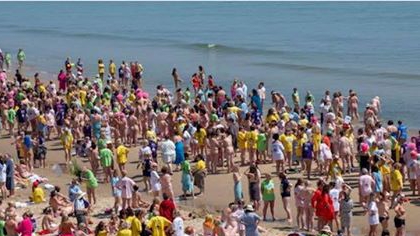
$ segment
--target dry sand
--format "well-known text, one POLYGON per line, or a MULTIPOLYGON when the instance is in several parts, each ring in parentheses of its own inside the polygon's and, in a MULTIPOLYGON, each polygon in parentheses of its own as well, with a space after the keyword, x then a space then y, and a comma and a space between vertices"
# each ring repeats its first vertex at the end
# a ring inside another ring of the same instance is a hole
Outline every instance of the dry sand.
MULTIPOLYGON (((233 181, 232 174, 226 174, 226 170, 221 170, 219 175, 209 175, 206 179, 206 193, 194 200, 180 201, 177 200, 177 204, 189 212, 192 212, 196 219, 190 219, 185 222, 185 226, 192 225, 200 232, 202 221, 201 217, 208 212, 213 213, 220 212, 229 202, 233 201, 233 181)), ((63 194, 67 194, 67 187, 72 177, 68 172, 58 177, 52 170, 52 165, 59 163, 64 163, 64 154, 61 148, 61 143, 57 140, 48 142, 47 167, 46 169, 39 168, 35 169, 35 173, 48 178, 51 184, 61 186, 63 194)), ((274 222, 262 222, 262 226, 269 230, 265 235, 287 235, 287 232, 293 231, 295 225, 289 226, 285 220, 286 215, 282 207, 279 189, 280 183, 278 178, 274 178, 276 186, 276 203, 275 214, 277 219, 281 219, 274 222)), ((100 184, 97 193, 98 202, 93 209, 93 214, 99 217, 95 219, 96 223, 106 208, 110 208, 114 202, 111 196, 111 188, 109 184, 100 184)), ((408 235, 420 235, 420 224, 416 224, 416 218, 420 216, 419 212, 417 212, 420 201, 416 200, 412 200, 406 207, 408 212, 406 220, 408 235)), ((363 215, 362 208, 356 204, 354 211, 353 226, 352 231, 354 235, 367 235, 368 225, 367 220, 367 216, 363 215)), ((127 165, 129 176, 133 178, 143 188, 141 180, 141 170, 136 170, 138 147, 136 148, 131 148, 129 155, 129 161, 127 165)), ((11 144, 12 139, 4 137, 0 141, 1 152, 6 152, 16 156, 15 146, 11 144)), ((345 176, 345 180, 355 189, 352 194, 353 201, 357 202, 358 198, 358 193, 357 189, 358 177, 356 173, 349 176, 345 176)), ((173 174, 173 183, 175 195, 178 196, 182 194, 180 178, 180 171, 173 174)), ((21 201, 26 201, 30 195, 30 188, 17 190, 16 195, 12 200, 21 201)), ((48 203, 38 204, 30 207, 36 215, 41 214, 42 210, 48 203)), ((271 173, 274 169, 274 165, 269 164, 260 165, 261 173, 271 173)), ((243 178, 242 183, 245 196, 245 200, 248 200, 247 187, 247 180, 243 178)), ((394 232, 393 221, 394 212, 391 209, 390 226, 391 232, 394 232)), ((301 175, 299 174, 290 175, 291 183, 294 184, 296 179, 301 175)), ((413 198, 408 190, 408 186, 404 187, 409 198, 413 198)), ((143 195, 145 199, 150 200, 151 196, 145 193, 143 195)), ((292 203, 292 213, 295 218, 296 211, 292 203)), ((86 160, 80 159, 81 163, 90 166, 86 160)), ((245 169, 241 168, 242 173, 245 169)), ((187 211, 183 214, 187 215, 187 211)))

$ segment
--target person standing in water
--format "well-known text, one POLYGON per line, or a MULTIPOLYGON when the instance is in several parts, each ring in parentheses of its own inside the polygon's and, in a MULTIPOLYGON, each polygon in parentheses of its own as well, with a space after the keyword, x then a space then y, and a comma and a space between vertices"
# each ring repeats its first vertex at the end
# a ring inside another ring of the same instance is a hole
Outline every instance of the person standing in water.
POLYGON ((173 68, 171 75, 172 75, 174 82, 175 89, 179 89, 178 88, 180 84, 181 82, 182 84, 182 80, 179 75, 177 71, 177 68, 173 68))
POLYGON ((18 68, 19 70, 21 69, 26 58, 26 55, 24 51, 22 50, 24 49, 19 49, 17 55, 18 64, 18 68))

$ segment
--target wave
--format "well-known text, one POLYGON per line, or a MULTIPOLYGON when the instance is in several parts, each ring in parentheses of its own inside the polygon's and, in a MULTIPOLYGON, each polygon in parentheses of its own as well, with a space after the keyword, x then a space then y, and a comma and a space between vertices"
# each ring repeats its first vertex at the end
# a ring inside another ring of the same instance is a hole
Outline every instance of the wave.
POLYGON ((175 42, 173 40, 158 38, 145 37, 131 36, 120 34, 109 34, 90 32, 73 32, 67 31, 65 32, 60 30, 43 28, 15 28, 14 31, 16 32, 30 34, 48 35, 51 36, 64 37, 81 38, 88 39, 111 40, 119 40, 132 42, 136 42, 140 41, 145 42, 175 42))
POLYGON ((182 47, 198 50, 206 50, 220 52, 224 53, 243 54, 254 54, 263 55, 284 55, 286 54, 291 55, 293 54, 298 55, 298 53, 296 52, 281 50, 273 50, 258 48, 247 48, 243 47, 229 46, 221 44, 209 43, 194 43, 190 44, 180 45, 182 47))
POLYGON ((252 63, 252 65, 283 69, 286 69, 298 71, 304 71, 313 73, 332 74, 342 75, 365 76, 373 76, 381 78, 389 78, 410 79, 416 79, 416 80, 420 79, 420 74, 407 73, 399 72, 388 72, 372 71, 360 69, 348 68, 339 68, 310 65, 298 64, 286 63, 266 62, 261 63, 252 63))

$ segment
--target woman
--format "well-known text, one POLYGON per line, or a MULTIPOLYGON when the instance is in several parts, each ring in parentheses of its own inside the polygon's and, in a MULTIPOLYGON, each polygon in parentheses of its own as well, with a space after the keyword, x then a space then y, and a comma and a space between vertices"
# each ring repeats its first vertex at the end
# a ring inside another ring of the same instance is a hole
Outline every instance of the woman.
POLYGON ((91 203, 96 204, 96 197, 95 190, 98 186, 98 182, 93 172, 85 167, 83 167, 83 177, 82 179, 86 181, 86 191, 88 195, 88 201, 91 203))
POLYGON ((194 199, 194 188, 192 180, 193 176, 192 175, 191 168, 190 164, 188 160, 184 160, 181 164, 182 178, 181 178, 183 194, 183 198, 186 199, 187 197, 187 193, 189 193, 191 194, 193 199, 194 199))
POLYGON ((261 190, 263 198, 264 203, 263 212, 263 218, 265 222, 266 220, 266 214, 268 206, 269 204, 272 216, 272 220, 275 221, 274 212, 275 197, 274 190, 274 183, 272 179, 271 178, 270 174, 266 174, 266 178, 261 184, 261 190))
POLYGON ((305 180, 304 183, 304 188, 302 192, 304 205, 303 204, 303 209, 305 217, 305 224, 304 229, 307 231, 312 231, 313 229, 314 222, 313 215, 313 209, 311 205, 311 201, 314 191, 315 191, 311 186, 309 181, 305 180))
POLYGON ((8 195, 8 192, 6 186, 6 172, 7 166, 3 156, 0 160, 0 189, 2 197, 2 199, 6 199, 8 195))
POLYGON ((154 198, 155 197, 159 196, 159 192, 160 192, 162 187, 161 186, 161 182, 159 174, 157 173, 157 169, 158 165, 156 163, 152 163, 152 169, 150 179, 151 189, 153 193, 154 198))
POLYGON ((369 236, 376 236, 377 227, 379 224, 379 217, 378 208, 375 199, 375 194, 373 193, 372 192, 369 196, 369 200, 366 209, 367 214, 368 212, 368 219, 370 227, 369 232, 369 236))
POLYGON ((162 175, 160 179, 162 191, 162 195, 164 193, 166 193, 170 199, 174 200, 174 196, 172 184, 172 178, 167 167, 165 166, 161 168, 161 171, 162 175))
POLYGON ((344 191, 340 194, 342 194, 342 198, 340 204, 340 222, 342 231, 347 233, 347 236, 349 236, 351 235, 350 231, 352 218, 353 201, 350 197, 350 195, 348 192, 344 191))
POLYGON ((298 228, 303 229, 304 227, 304 200, 305 202, 304 195, 304 183, 302 179, 300 178, 298 178, 296 183, 294 187, 294 193, 295 203, 297 211, 297 217, 296 215, 297 224, 298 228))
POLYGON ((260 187, 259 189, 261 174, 258 168, 255 164, 251 164, 249 168, 245 173, 245 174, 248 178, 249 185, 249 192, 250 200, 254 206, 255 210, 259 210, 261 196, 260 187))
POLYGON ((51 234, 57 231, 58 229, 58 227, 54 220, 53 212, 51 207, 48 207, 43 210, 44 216, 42 220, 42 231, 47 233, 50 234, 51 234))
POLYGON ((177 68, 173 68, 171 75, 172 75, 174 82, 175 89, 178 89, 179 84, 183 81, 182 80, 179 75, 177 71, 177 68))
POLYGON ((284 172, 279 173, 279 175, 281 182, 281 195, 282 199, 283 207, 287 215, 287 220, 290 225, 292 222, 292 216, 290 207, 291 193, 291 188, 292 186, 289 181, 287 177, 284 172))
POLYGON ((330 223, 334 218, 334 212, 333 203, 331 198, 329 194, 329 185, 322 185, 318 184, 320 189, 317 190, 311 199, 312 207, 315 208, 315 213, 318 218, 318 230, 322 228, 326 225, 330 223))
POLYGON ((174 138, 175 144, 175 158, 174 163, 176 166, 176 171, 179 171, 179 168, 180 164, 184 161, 185 157, 184 148, 184 144, 182 138, 179 136, 177 134, 174 138))
POLYGON ((394 208, 394 210, 396 214, 394 218, 394 223, 396 228, 396 232, 395 236, 404 236, 405 234, 405 211, 403 204, 407 200, 403 194, 400 194, 396 199, 396 205, 394 208))
POLYGON ((115 169, 113 172, 112 178, 111 179, 111 183, 112 195, 114 198, 114 207, 115 213, 118 213, 118 210, 121 204, 122 200, 121 201, 122 192, 121 190, 117 188, 117 184, 120 180, 120 178, 118 175, 118 171, 115 169))
POLYGON ((234 197, 235 201, 233 202, 239 202, 243 200, 243 194, 241 180, 242 176, 239 170, 238 166, 233 166, 232 170, 233 174, 234 186, 234 197))
POLYGON ((73 230, 77 229, 74 223, 70 221, 69 217, 65 214, 62 217, 61 224, 60 222, 59 229, 59 235, 62 236, 73 236, 73 230))
POLYGON ((96 227, 94 232, 94 236, 106 236, 108 235, 108 231, 106 226, 104 222, 102 221, 100 221, 96 227))

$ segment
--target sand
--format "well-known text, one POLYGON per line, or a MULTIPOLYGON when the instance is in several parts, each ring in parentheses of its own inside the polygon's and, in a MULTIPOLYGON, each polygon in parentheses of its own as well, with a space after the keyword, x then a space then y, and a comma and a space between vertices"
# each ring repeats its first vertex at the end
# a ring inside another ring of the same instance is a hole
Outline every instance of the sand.
MULTIPOLYGON (((218 175, 208 175, 206 179, 206 194, 197 197, 195 200, 179 201, 177 198, 177 204, 184 210, 183 214, 187 216, 189 212, 192 212, 195 219, 186 220, 185 226, 192 225, 200 232, 201 230, 202 218, 207 212, 216 213, 226 207, 228 203, 233 201, 233 181, 232 174, 226 174, 226 169, 222 169, 218 175)), ((59 141, 55 140, 48 142, 48 152, 46 161, 47 165, 46 169, 41 168, 37 168, 33 171, 40 175, 48 178, 50 183, 61 187, 63 194, 67 194, 67 189, 72 177, 69 173, 64 173, 58 177, 52 170, 52 166, 57 163, 64 163, 64 154, 59 141)), ((269 231, 263 235, 284 235, 295 230, 294 223, 290 226, 285 220, 286 216, 282 206, 279 189, 280 184, 279 179, 275 177, 274 181, 276 185, 276 200, 275 215, 278 220, 274 222, 262 222, 261 225, 269 231)), ((110 185, 102 183, 97 190, 98 203, 93 207, 93 215, 98 217, 94 218, 94 222, 98 222, 103 216, 105 209, 110 208, 113 204, 110 185)), ((416 218, 420 216, 417 206, 420 204, 419 200, 413 200, 406 205, 408 214, 406 219, 408 235, 420 235, 420 224, 416 224, 416 218)), ((357 203, 354 212, 353 225, 352 229, 353 235, 366 235, 368 229, 367 216, 363 215, 363 210, 357 203)), ((130 148, 129 161, 126 167, 130 176, 143 188, 141 175, 141 171, 136 169, 138 148, 130 148)), ((0 140, 1 152, 10 153, 15 156, 16 151, 14 145, 11 145, 12 140, 7 137, 3 136, 0 140)), ((358 199, 358 193, 357 188, 358 178, 357 174, 352 174, 345 177, 346 182, 354 188, 352 196, 355 203, 358 199)), ((180 180, 181 176, 181 172, 175 172, 173 178, 174 194, 179 197, 182 193, 180 180)), ((16 195, 12 200, 19 201, 26 201, 30 195, 30 188, 26 189, 20 189, 16 191, 16 195)), ((38 217, 41 213, 43 208, 47 206, 46 202, 38 205, 28 206, 38 217)), ((260 166, 261 173, 270 173, 274 171, 274 165, 270 164, 265 164, 260 166)), ((247 179, 243 178, 242 183, 245 196, 245 201, 249 199, 247 192, 247 179)), ((394 213, 391 209, 390 226, 390 231, 394 233, 393 220, 394 213)), ((293 185, 300 174, 293 174, 289 176, 293 185)), ((79 158, 80 162, 89 167, 89 163, 83 158, 79 158)), ((418 198, 411 196, 407 186, 405 186, 406 193, 411 199, 418 198)), ((150 200, 151 196, 146 193, 142 193, 145 199, 150 200)), ((292 213, 295 218, 296 210, 292 203, 292 213)), ((241 173, 246 169, 241 168, 241 173)))

